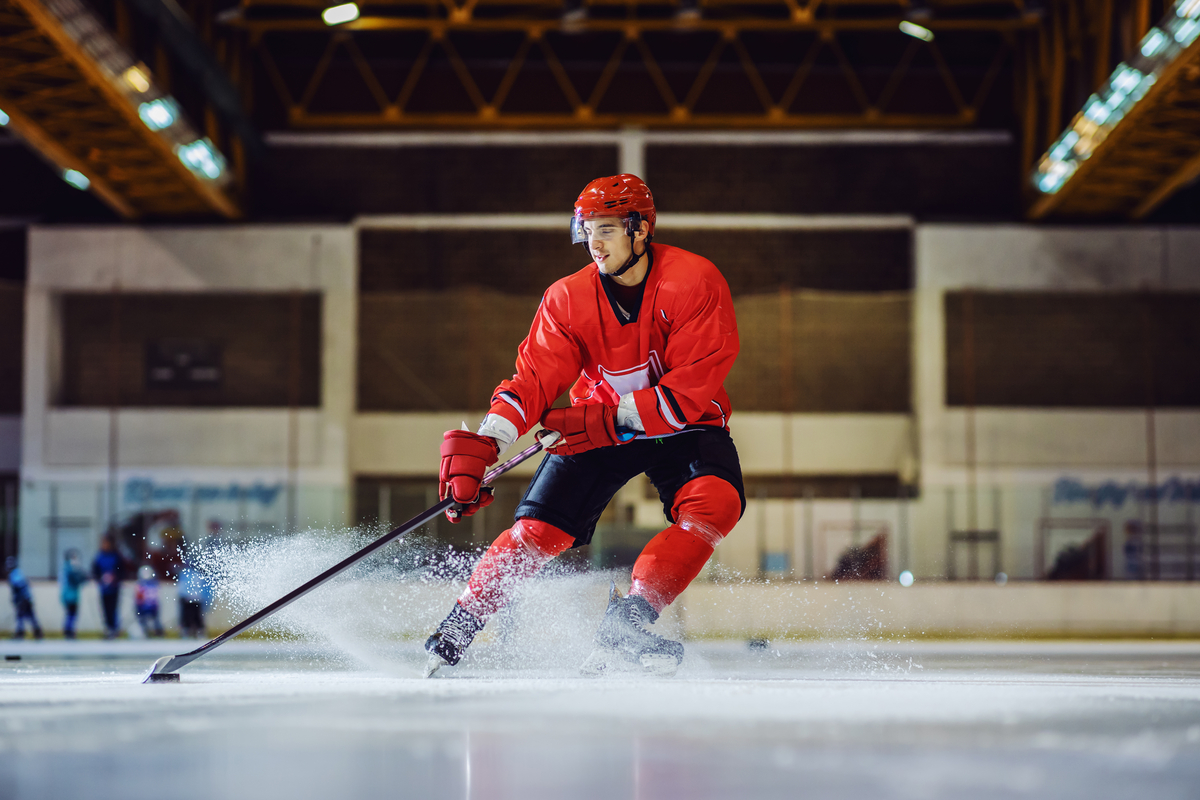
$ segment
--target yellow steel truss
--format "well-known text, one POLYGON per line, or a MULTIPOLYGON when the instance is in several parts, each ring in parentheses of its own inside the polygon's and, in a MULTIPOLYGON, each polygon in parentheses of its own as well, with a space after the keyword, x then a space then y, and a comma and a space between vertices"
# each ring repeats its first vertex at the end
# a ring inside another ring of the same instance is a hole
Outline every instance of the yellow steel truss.
POLYGON ((937 42, 910 41, 895 64, 882 91, 869 97, 857 71, 841 46, 841 37, 851 32, 896 30, 896 20, 817 21, 808 16, 812 6, 797 7, 802 14, 790 19, 697 20, 684 26, 671 19, 588 20, 585 30, 619 33, 597 81, 588 89, 580 85, 564 67, 562 54, 548 41, 547 32, 564 30, 564 22, 554 19, 486 19, 464 17, 478 6, 469 2, 441 18, 367 17, 331 31, 314 20, 245 21, 237 24, 250 33, 249 39, 293 127, 337 128, 469 127, 476 128, 588 128, 621 126, 770 128, 871 127, 961 127, 973 125, 1006 60, 1011 56, 1019 32, 1036 25, 1036 18, 1022 17, 996 21, 950 20, 932 27, 941 32, 993 31, 988 67, 981 83, 968 95, 961 87, 937 42), (665 77, 649 34, 675 30, 716 32, 715 42, 686 92, 674 89, 665 77), (424 36, 398 92, 389 94, 357 42, 355 32, 418 31, 424 36), (521 34, 521 41, 504 68, 504 76, 492 93, 485 93, 454 41, 454 33, 521 34), (894 112, 888 106, 922 48, 931 56, 954 110, 948 113, 894 112), (804 43, 785 89, 771 92, 743 36, 761 32, 818 33, 804 43), (846 113, 807 113, 792 106, 822 53, 832 53, 858 110, 846 113), (562 113, 525 113, 507 110, 504 103, 536 48, 570 110, 562 113), (417 112, 407 106, 432 57, 438 53, 446 59, 473 109, 465 112, 417 112), (312 102, 325 86, 331 63, 341 50, 349 57, 373 99, 376 108, 351 112, 314 112, 312 102), (658 113, 604 112, 603 105, 617 71, 632 51, 647 73, 665 110, 658 113), (749 113, 706 113, 697 111, 716 66, 731 52, 762 110, 749 113), (277 53, 291 46, 285 32, 328 31, 327 44, 300 91, 290 88, 279 67, 277 53))
POLYGON ((1058 192, 1042 196, 1031 205, 1030 218, 1144 218, 1179 189, 1200 175, 1200 39, 1169 65, 1147 93, 1096 148, 1058 192))
POLYGON ((181 163, 167 143, 148 129, 102 71, 38 0, 0 0, 0 107, 11 117, 10 127, 31 146, 60 168, 77 170, 87 176, 95 193, 122 217, 207 215, 215 213, 228 217, 241 216, 237 202, 224 191, 197 178, 181 163))

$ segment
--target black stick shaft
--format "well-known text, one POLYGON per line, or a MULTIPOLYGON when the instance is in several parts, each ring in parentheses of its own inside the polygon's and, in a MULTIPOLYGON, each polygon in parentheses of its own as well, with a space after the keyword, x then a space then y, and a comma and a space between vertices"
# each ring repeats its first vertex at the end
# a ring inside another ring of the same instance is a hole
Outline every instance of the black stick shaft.
MULTIPOLYGON (((414 517, 297 588, 196 649, 187 653, 159 659, 152 668, 150 675, 174 671, 211 651, 255 624, 270 616, 391 542, 434 519, 453 504, 453 499, 446 499, 414 517)), ((482 484, 487 485, 543 449, 542 441, 538 441, 484 476, 482 484)))

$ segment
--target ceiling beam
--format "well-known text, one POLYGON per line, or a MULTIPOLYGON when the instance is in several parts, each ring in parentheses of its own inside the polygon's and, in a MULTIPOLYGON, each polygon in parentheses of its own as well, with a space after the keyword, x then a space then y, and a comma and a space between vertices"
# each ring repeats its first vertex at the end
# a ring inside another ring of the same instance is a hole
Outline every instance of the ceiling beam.
POLYGON ((149 130, 140 118, 136 109, 116 88, 113 82, 97 63, 64 28, 59 19, 37 0, 7 0, 23 11, 43 35, 50 39, 63 55, 85 78, 90 86, 101 94, 113 108, 139 136, 148 149, 156 152, 177 178, 205 201, 213 210, 229 218, 241 217, 241 212, 236 203, 218 187, 199 178, 180 161, 170 144, 164 138, 149 130))
POLYGON ((84 162, 64 147, 53 137, 49 135, 36 123, 21 112, 17 104, 0 95, 0 106, 9 117, 8 127, 25 142, 61 168, 75 170, 89 177, 90 187, 104 202, 125 219, 135 219, 140 215, 137 209, 128 203, 126 198, 93 170, 91 165, 84 162))

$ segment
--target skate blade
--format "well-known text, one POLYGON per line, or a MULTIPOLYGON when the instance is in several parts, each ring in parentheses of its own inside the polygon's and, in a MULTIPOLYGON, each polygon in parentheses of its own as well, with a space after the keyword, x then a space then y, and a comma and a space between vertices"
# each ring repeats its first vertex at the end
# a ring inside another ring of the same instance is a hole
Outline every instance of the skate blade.
POLYGON ((616 649, 597 647, 593 651, 581 666, 579 672, 582 677, 594 678, 614 674, 632 672, 635 666, 626 656, 616 649))
POLYGON ((580 668, 579 672, 582 677, 595 678, 613 675, 645 675, 657 677, 671 677, 677 673, 678 663, 674 656, 657 654, 646 654, 635 660, 618 650, 609 648, 596 648, 580 668))
POLYGON ((439 656, 431 654, 424 667, 422 677, 426 679, 430 678, 443 666, 448 665, 448 662, 439 656))
POLYGON ((640 659, 643 674, 659 677, 671 677, 676 674, 679 664, 674 656, 657 654, 642 655, 640 659))

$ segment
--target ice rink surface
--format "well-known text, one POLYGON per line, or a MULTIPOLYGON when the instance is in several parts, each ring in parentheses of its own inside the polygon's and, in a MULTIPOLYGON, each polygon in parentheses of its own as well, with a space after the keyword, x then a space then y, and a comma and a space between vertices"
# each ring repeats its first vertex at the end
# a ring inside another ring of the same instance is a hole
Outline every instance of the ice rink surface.
POLYGON ((0 674, 0 798, 461 798, 928 798, 1200 798, 1200 642, 781 643, 753 649, 743 642, 689 642, 687 661, 674 679, 578 679, 570 669, 507 668, 486 662, 445 671, 429 681, 416 677, 424 659, 417 641, 392 644, 390 662, 364 669, 316 647, 235 641, 184 669, 179 684, 144 685, 139 682, 156 656, 191 649, 181 642, 5 642, 1 650, 22 660, 4 662, 0 674))

